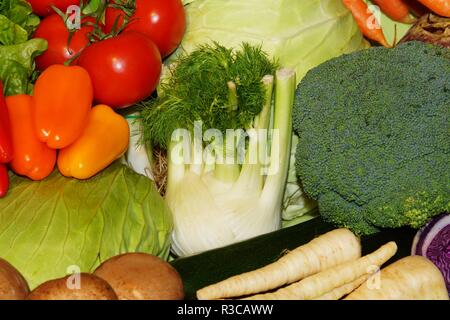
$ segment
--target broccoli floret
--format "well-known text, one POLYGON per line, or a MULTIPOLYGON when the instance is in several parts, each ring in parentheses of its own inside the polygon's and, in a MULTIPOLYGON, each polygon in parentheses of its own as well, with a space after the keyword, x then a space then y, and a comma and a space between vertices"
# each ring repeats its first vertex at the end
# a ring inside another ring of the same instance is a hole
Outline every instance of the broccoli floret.
POLYGON ((418 42, 409 42, 392 49, 374 48, 335 58, 313 69, 306 75, 297 88, 293 125, 300 139, 296 152, 296 170, 307 195, 319 201, 319 210, 324 219, 337 225, 347 227, 361 235, 377 232, 381 228, 394 228, 407 225, 417 228, 422 226, 433 216, 450 209, 450 167, 449 163, 450 139, 449 113, 450 103, 450 50, 418 42))

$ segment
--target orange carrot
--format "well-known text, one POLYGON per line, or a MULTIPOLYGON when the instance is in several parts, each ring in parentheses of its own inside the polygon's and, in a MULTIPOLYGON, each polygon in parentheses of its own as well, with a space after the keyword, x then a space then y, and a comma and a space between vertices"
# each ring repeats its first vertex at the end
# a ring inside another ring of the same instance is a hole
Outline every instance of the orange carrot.
POLYGON ((383 32, 373 13, 369 9, 366 3, 362 0, 342 0, 343 4, 351 11, 362 33, 368 38, 381 44, 386 47, 391 47, 387 42, 383 32))
POLYGON ((450 17, 450 0, 417 0, 434 12, 439 15, 446 17, 450 17))
POLYGON ((406 23, 410 24, 414 22, 414 19, 410 17, 409 12, 409 8, 403 0, 372 0, 372 2, 379 6, 382 11, 388 16, 392 19, 399 22, 406 23))

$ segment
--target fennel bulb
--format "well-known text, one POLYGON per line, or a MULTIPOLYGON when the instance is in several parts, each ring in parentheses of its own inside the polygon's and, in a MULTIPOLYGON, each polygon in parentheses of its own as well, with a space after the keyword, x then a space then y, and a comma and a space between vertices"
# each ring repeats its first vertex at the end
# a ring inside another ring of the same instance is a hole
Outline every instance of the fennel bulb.
POLYGON ((292 133, 291 111, 296 83, 294 69, 279 69, 278 64, 270 60, 260 47, 254 47, 244 42, 239 49, 229 49, 216 43, 201 46, 190 54, 181 56, 171 68, 169 77, 165 78, 161 85, 162 93, 155 99, 148 102, 142 111, 144 140, 167 148, 168 175, 165 198, 173 213, 174 225, 172 250, 176 255, 184 256, 223 246, 279 229, 281 225, 281 204, 285 187, 290 155, 290 145, 292 133))
MULTIPOLYGON (((255 122, 253 128, 258 129, 268 128, 272 106, 274 110, 273 121, 273 129, 278 130, 271 140, 250 139, 246 154, 246 160, 242 165, 236 164, 215 165, 214 169, 205 165, 189 165, 173 163, 174 156, 169 157, 169 179, 166 197, 167 202, 173 213, 174 223, 174 230, 172 234, 172 249, 175 254, 185 256, 224 246, 279 229, 281 221, 280 211, 288 169, 292 131, 291 115, 295 88, 295 72, 291 69, 282 69, 276 72, 275 91, 275 101, 273 105, 270 103, 273 83, 273 77, 266 77, 265 82, 270 99, 255 122), (262 174, 264 160, 251 163, 249 153, 259 147, 270 147, 270 160, 274 170, 266 175, 262 174)), ((173 144, 170 151, 175 152, 173 144)))

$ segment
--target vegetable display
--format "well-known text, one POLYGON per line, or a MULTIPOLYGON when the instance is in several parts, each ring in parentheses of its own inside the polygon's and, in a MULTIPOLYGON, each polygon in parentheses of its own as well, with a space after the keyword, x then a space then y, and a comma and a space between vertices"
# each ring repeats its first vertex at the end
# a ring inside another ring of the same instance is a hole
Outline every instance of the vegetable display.
POLYGON ((319 211, 324 219, 338 225, 347 227, 360 234, 376 233, 382 227, 392 228, 409 225, 418 229, 434 216, 449 209, 450 197, 448 185, 450 178, 449 162, 448 125, 450 98, 450 56, 447 49, 417 42, 408 42, 393 49, 373 48, 337 58, 325 63, 309 72, 298 87, 294 113, 294 128, 301 138, 297 148, 297 172, 307 194, 319 202, 319 211))
POLYGON ((11 187, 7 197, 0 201, 0 250, 2 257, 21 271, 32 289, 50 279, 65 276, 71 266, 78 266, 81 272, 93 271, 100 263, 111 257, 120 253, 137 251, 151 253, 166 259, 169 252, 172 217, 167 206, 159 195, 151 180, 116 162, 90 180, 79 180, 66 178, 55 172, 47 178, 38 183, 13 175, 11 179, 11 187))
MULTIPOLYGON (((450 300, 450 167, 449 163, 450 49, 450 0, 0 0, 0 300, 180 300, 184 299, 295 300, 450 300)), ((183 314, 196 314, 196 309, 184 303, 183 314)))

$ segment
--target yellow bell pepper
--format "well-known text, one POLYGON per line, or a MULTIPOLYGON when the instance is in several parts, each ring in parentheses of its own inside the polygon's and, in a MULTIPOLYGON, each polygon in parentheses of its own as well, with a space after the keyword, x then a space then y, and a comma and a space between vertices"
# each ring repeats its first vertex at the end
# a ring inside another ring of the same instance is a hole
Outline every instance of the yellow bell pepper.
POLYGON ((57 161, 58 168, 62 175, 79 179, 87 179, 98 173, 124 154, 128 147, 129 141, 129 129, 128 122, 111 108, 105 105, 97 105, 90 110, 86 126, 80 137, 72 144, 67 147, 60 150, 57 161))

